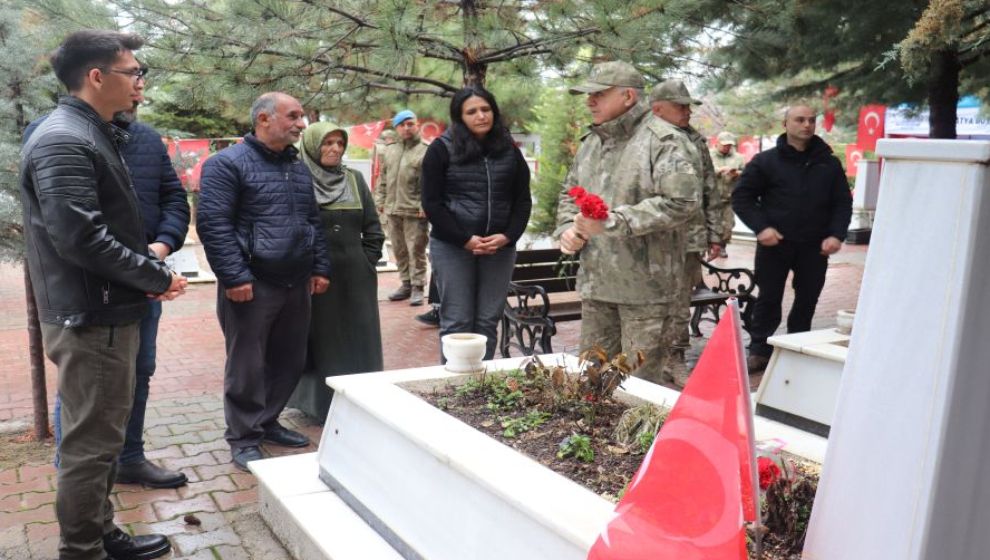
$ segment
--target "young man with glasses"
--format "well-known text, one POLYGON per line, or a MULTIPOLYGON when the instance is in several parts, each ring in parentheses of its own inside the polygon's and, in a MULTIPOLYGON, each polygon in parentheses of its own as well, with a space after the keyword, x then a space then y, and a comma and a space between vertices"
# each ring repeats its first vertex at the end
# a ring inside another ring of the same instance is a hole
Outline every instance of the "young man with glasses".
MULTIPOLYGON (((129 133, 129 140, 119 148, 130 173, 137 196, 149 250, 160 260, 181 248, 184 242, 190 219, 190 212, 185 191, 173 167, 160 134, 150 126, 136 122, 139 102, 135 100, 132 109, 115 113, 111 123, 129 133)), ((151 380, 156 368, 156 344, 158 328, 162 312, 162 303, 151 300, 149 304, 149 312, 140 323, 140 341, 136 364, 136 384, 132 409, 126 432, 124 447, 118 460, 116 483, 141 484, 150 488, 175 488, 185 485, 188 480, 184 473, 163 468, 147 459, 145 455, 143 436, 145 415, 151 380)), ((54 417, 56 447, 61 441, 61 399, 57 398, 54 417)), ((47 115, 32 122, 24 132, 24 143, 28 142, 38 126, 47 119, 47 115)), ((146 79, 148 69, 143 65, 138 72, 116 72, 132 76, 133 81, 146 79)), ((56 467, 60 460, 56 454, 56 467)))
POLYGON ((87 560, 153 558, 166 554, 171 546, 163 535, 131 537, 113 524, 113 505, 109 499, 133 399, 140 322, 147 313, 149 299, 170 300, 183 293, 186 281, 149 252, 134 190, 118 147, 127 134, 109 123, 116 112, 130 109, 143 92, 142 69, 132 53, 144 43, 135 35, 88 30, 69 35, 51 57, 52 68, 69 93, 25 143, 20 170, 27 257, 47 355, 58 366, 58 389, 62 404, 60 457, 55 506, 60 528, 59 560, 87 560))

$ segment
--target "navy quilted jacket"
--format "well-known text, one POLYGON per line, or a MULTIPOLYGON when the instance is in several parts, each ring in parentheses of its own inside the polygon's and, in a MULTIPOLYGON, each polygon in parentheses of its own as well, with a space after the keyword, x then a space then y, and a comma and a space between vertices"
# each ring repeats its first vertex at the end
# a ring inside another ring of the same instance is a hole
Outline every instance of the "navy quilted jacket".
POLYGON ((178 251, 184 243, 190 219, 189 208, 185 191, 175 172, 160 134, 149 126, 136 122, 128 124, 114 123, 128 132, 130 139, 121 149, 121 154, 131 173, 134 187, 139 199, 141 215, 149 244, 153 242, 162 242, 171 247, 173 252, 178 251))
MULTIPOLYGON (((126 130, 130 139, 120 147, 120 152, 129 170, 134 188, 138 198, 142 222, 148 243, 161 242, 171 247, 172 252, 178 251, 184 243, 190 219, 190 214, 185 192, 175 172, 160 135, 152 127, 139 123, 124 124, 114 121, 115 125, 126 130)), ((47 115, 30 123, 23 134, 25 144, 36 128, 46 119, 47 115)))
POLYGON ((242 143, 224 149, 206 161, 202 169, 200 202, 197 211, 197 230, 212 269, 225 287, 234 287, 260 279, 282 286, 290 286, 309 279, 312 275, 330 277, 330 265, 328 249, 322 230, 310 174, 291 146, 279 154, 270 150, 252 134, 248 134, 242 143))

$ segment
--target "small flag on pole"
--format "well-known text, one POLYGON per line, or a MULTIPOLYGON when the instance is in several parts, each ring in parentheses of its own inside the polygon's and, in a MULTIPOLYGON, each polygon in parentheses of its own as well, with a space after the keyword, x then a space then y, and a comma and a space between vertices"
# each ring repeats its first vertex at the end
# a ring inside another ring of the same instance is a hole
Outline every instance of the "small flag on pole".
POLYGON ((622 499, 616 507, 615 515, 589 552, 588 560, 743 560, 747 559, 744 521, 759 522, 755 452, 748 377, 743 353, 738 304, 730 298, 726 311, 714 331, 694 371, 622 499))

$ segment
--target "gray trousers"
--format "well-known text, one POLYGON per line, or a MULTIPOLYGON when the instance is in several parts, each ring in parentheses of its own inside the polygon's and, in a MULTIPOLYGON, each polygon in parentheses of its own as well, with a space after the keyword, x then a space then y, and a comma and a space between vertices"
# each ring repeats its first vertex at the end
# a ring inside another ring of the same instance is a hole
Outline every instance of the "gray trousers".
POLYGON ((295 389, 304 368, 311 311, 311 303, 308 281, 286 289, 256 279, 253 283, 253 298, 250 302, 235 303, 226 298, 224 285, 218 283, 217 313, 224 336, 227 355, 224 384, 224 403, 227 428, 225 437, 232 449, 259 445, 266 429, 274 427, 289 398, 295 389))
POLYGON ((47 355, 58 368, 58 391, 61 401, 61 440, 59 448, 60 464, 57 474, 56 502, 55 506, 61 534, 59 560, 101 560, 106 558, 101 537, 117 528, 113 523, 114 509, 109 497, 116 477, 117 459, 123 445, 135 387, 135 362, 139 344, 139 323, 116 326, 92 326, 71 328, 41 323, 43 340, 47 355))
POLYGON ((485 335, 487 339, 485 359, 493 359, 497 340, 497 327, 503 311, 515 261, 516 251, 514 246, 501 247, 494 255, 476 256, 462 247, 433 238, 430 242, 430 256, 433 267, 433 276, 436 280, 440 306, 440 336, 453 333, 473 333, 485 335))

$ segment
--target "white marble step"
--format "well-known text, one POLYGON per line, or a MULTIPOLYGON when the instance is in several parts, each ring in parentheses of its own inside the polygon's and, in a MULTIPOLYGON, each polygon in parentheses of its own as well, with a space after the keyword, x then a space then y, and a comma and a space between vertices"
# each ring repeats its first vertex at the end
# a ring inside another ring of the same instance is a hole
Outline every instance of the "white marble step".
POLYGON ((298 560, 403 560, 400 555, 319 479, 316 452, 255 461, 248 465, 259 481, 259 497, 262 515, 273 532, 293 557, 298 560))

